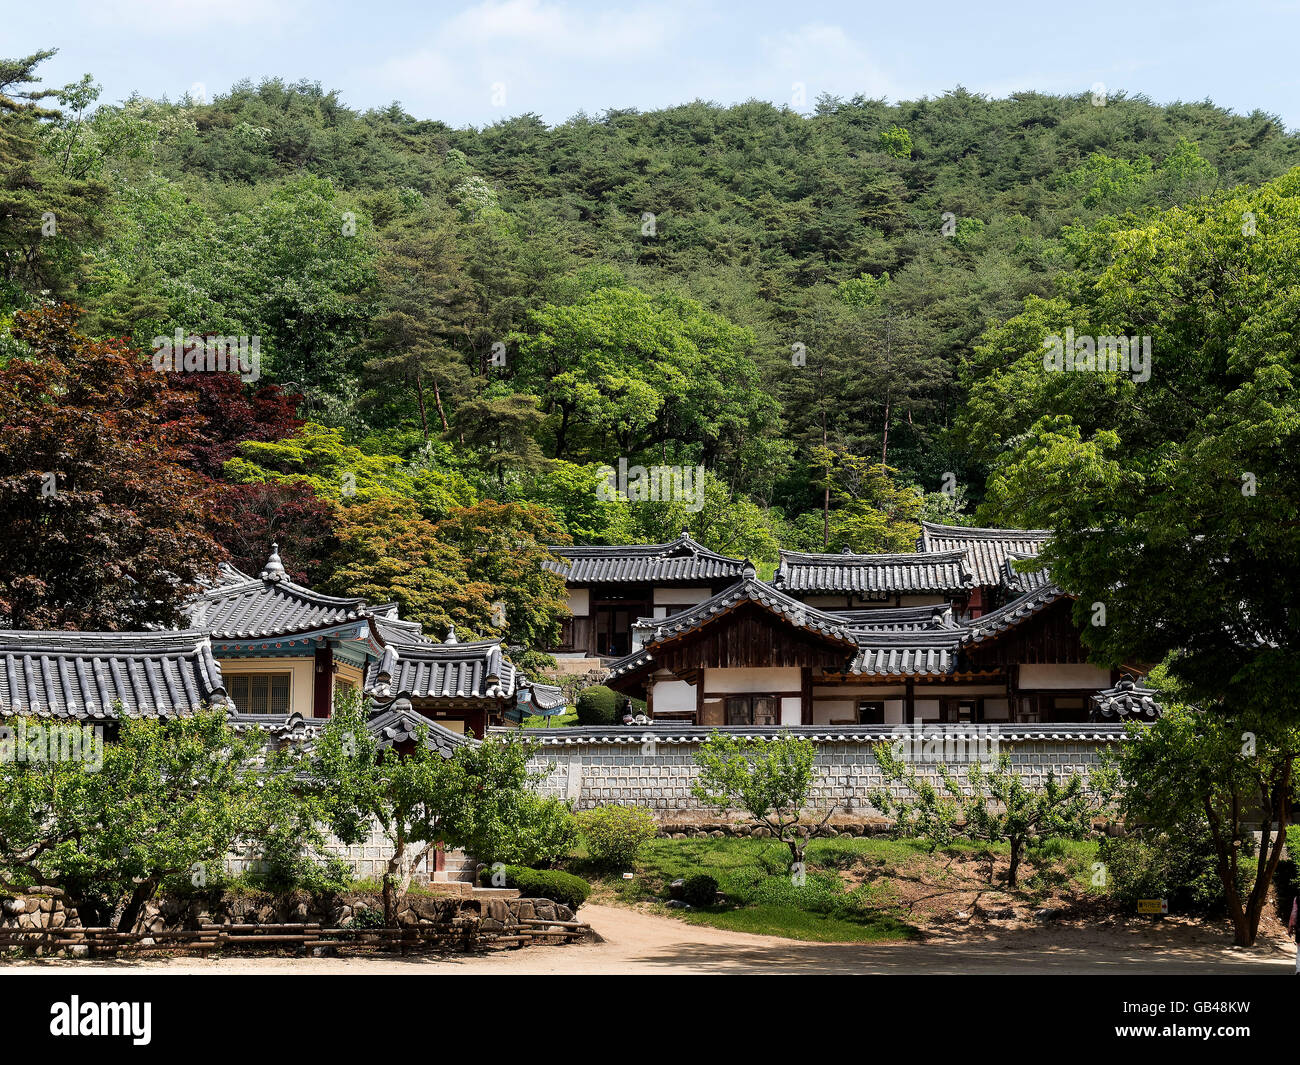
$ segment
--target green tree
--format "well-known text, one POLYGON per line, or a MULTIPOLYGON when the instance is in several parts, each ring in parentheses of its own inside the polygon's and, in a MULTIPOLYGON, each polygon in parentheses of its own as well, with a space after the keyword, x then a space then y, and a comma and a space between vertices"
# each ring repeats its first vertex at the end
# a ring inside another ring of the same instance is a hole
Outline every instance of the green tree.
POLYGON ((1130 228, 1106 228, 1077 238, 1081 268, 1066 279, 1058 300, 1027 302, 1023 314, 990 332, 966 372, 972 398, 961 422, 962 438, 993 466, 982 519, 1056 531, 1041 557, 1057 582, 1077 596, 1076 617, 1096 662, 1167 661, 1190 701, 1207 709, 1292 716, 1300 701, 1294 583, 1280 578, 1300 555, 1294 500, 1300 495, 1300 395, 1290 307, 1300 281, 1300 174, 1299 170, 1257 190, 1220 194, 1130 228), (1117 362, 1089 370, 1083 338, 1101 338, 1117 362), (1072 329, 1082 371, 1054 372, 1072 329), (1127 368, 1112 349, 1126 337, 1127 368))
POLYGON ((1152 725, 1131 728, 1131 741, 1121 745, 1116 758, 1120 812, 1130 819, 1170 833, 1181 832, 1189 819, 1207 824, 1236 944, 1253 945, 1285 841, 1295 795, 1294 766, 1300 751, 1300 728, 1281 722, 1271 712, 1233 714, 1200 712, 1175 703, 1152 725), (1252 832, 1259 832, 1259 844, 1253 851, 1252 832))
POLYGON ((312 777, 324 798, 324 815, 335 836, 353 845, 368 837, 372 824, 377 824, 390 845, 382 885, 386 925, 396 927, 398 906, 408 890, 416 867, 440 841, 450 848, 502 849, 526 813, 528 745, 514 738, 486 740, 457 747, 449 758, 426 743, 423 732, 403 751, 383 747, 366 727, 366 713, 356 700, 341 700, 313 748, 312 777))
POLYGON ((828 809, 820 822, 805 820, 802 815, 810 800, 816 750, 811 741, 782 733, 772 739, 712 734, 693 756, 701 772, 691 791, 699 801, 723 811, 740 808, 789 850, 792 865, 802 865, 807 844, 822 833, 836 807, 828 809))

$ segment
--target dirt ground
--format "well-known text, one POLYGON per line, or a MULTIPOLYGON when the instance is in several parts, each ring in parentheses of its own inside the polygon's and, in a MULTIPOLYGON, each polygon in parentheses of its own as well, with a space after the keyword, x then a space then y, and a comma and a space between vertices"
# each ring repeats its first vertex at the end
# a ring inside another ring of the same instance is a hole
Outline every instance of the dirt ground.
POLYGON ((1022 928, 967 930, 928 935, 923 941, 888 944, 817 944, 713 929, 631 909, 587 904, 580 912, 601 937, 601 942, 438 957, 355 957, 337 958, 233 957, 220 959, 162 958, 97 962, 35 959, 6 963, 0 971, 112 973, 305 974, 453 973, 460 974, 809 974, 1012 974, 1016 973, 1287 974, 1294 970, 1294 945, 1270 935, 1249 951, 1227 946, 1223 931, 1176 920, 1099 927, 1052 923, 1022 928))

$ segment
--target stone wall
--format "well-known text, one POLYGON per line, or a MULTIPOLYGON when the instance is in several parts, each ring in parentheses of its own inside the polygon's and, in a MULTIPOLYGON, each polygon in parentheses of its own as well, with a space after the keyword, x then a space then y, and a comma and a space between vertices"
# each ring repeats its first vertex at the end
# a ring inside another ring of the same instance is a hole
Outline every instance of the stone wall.
MULTIPOLYGON (((383 912, 382 898, 376 894, 353 893, 319 898, 299 892, 277 895, 261 893, 153 900, 146 905, 140 928, 149 933, 197 928, 201 924, 277 924, 318 923, 326 927, 348 927, 365 911, 383 912)), ((466 893, 429 895, 409 894, 400 901, 396 917, 399 925, 435 925, 456 921, 486 933, 513 931, 523 921, 573 921, 575 916, 568 906, 545 899, 519 898, 516 889, 479 890, 466 893)), ((65 910, 61 899, 39 896, 0 898, 0 929, 17 931, 81 927, 76 910, 65 910)))
MULTIPOLYGON (((1100 763, 1102 750, 1125 739, 1122 728, 1107 725, 987 726, 983 727, 931 725, 901 733, 891 725, 834 729, 806 726, 783 730, 810 738, 817 748, 811 806, 822 811, 833 805, 848 820, 862 823, 880 816, 867 800, 869 792, 886 786, 872 752, 875 743, 895 743, 920 775, 938 784, 937 766, 944 763, 965 786, 969 765, 978 759, 988 765, 1002 752, 1008 753, 1016 770, 1032 785, 1041 786, 1050 770, 1060 779, 1078 771, 1087 780, 1100 763)), ((603 804, 638 805, 650 808, 662 822, 693 820, 711 812, 690 793, 700 771, 693 759, 709 732, 692 727, 571 728, 527 731, 540 744, 530 767, 544 775, 536 788, 544 795, 570 799, 579 810, 603 804)), ((735 733, 771 736, 769 729, 732 729, 735 733)), ((902 789, 898 784, 888 788, 897 795, 902 789)))

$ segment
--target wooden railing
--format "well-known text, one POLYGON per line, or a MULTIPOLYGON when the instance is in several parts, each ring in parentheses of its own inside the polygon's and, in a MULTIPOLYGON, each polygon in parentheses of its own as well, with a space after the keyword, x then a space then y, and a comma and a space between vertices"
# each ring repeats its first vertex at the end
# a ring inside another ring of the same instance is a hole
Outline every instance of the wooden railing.
POLYGON ((502 931, 483 931, 475 921, 391 928, 323 927, 319 923, 267 924, 202 924, 198 928, 151 932, 119 932, 110 928, 65 927, 54 929, 0 928, 0 951, 41 949, 53 952, 84 948, 87 956, 110 956, 122 953, 164 952, 209 954, 215 952, 254 950, 295 950, 310 954, 318 949, 410 952, 437 950, 466 950, 478 947, 520 947, 541 943, 561 943, 586 938, 592 931, 585 922, 530 919, 502 931))

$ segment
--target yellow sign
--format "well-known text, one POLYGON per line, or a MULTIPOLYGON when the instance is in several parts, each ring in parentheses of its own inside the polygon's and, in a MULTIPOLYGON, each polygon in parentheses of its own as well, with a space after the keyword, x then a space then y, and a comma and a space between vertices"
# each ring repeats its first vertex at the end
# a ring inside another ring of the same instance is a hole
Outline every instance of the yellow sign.
POLYGON ((1139 899, 1137 905, 1137 909, 1140 914, 1168 914, 1168 909, 1167 899, 1139 899))

